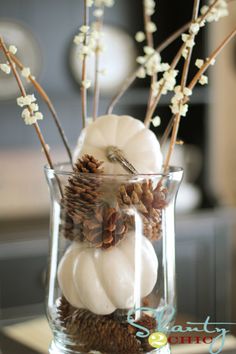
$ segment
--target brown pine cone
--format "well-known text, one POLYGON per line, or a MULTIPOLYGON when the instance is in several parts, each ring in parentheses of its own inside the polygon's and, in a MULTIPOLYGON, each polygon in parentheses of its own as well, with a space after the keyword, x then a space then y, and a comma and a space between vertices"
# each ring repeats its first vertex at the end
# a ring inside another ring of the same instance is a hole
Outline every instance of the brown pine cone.
POLYGON ((68 179, 68 184, 65 188, 64 197, 61 202, 61 232, 66 239, 73 240, 83 240, 82 227, 84 219, 88 217, 94 213, 94 209, 98 206, 101 193, 100 194, 99 188, 101 183, 96 175, 103 173, 101 166, 103 164, 88 154, 79 159, 76 163, 73 172, 72 177, 68 179))
MULTIPOLYGON (((76 350, 86 353, 93 351, 98 351, 102 353, 117 354, 140 354, 144 353, 142 348, 141 341, 133 334, 129 332, 128 325, 120 323, 113 318, 113 314, 105 316, 96 315, 89 311, 84 309, 76 309, 69 304, 65 298, 61 298, 58 310, 59 320, 68 336, 75 342, 76 350)), ((75 347, 71 348, 75 350, 75 347)))
MULTIPOLYGON (((154 190, 150 179, 141 183, 135 183, 124 185, 124 184, 120 187, 118 195, 118 201, 120 208, 128 208, 134 206, 140 214, 142 218, 143 224, 143 231, 145 236, 151 240, 157 240, 161 238, 162 234, 162 209, 167 205, 166 198, 167 190, 160 185, 159 183, 154 190)), ((132 216, 130 220, 131 226, 134 222, 134 218, 132 216)))
MULTIPOLYGON (((155 332, 155 331, 157 327, 157 323, 156 319, 148 315, 144 314, 142 314, 142 316, 139 320, 134 323, 138 323, 137 324, 144 327, 150 331, 150 334, 155 332)), ((149 352, 153 350, 153 347, 150 346, 148 341, 148 337, 144 337, 146 338, 139 338, 140 342, 141 341, 144 352, 149 352)), ((129 334, 130 333, 136 335, 137 332, 141 330, 135 327, 131 325, 128 325, 129 334)))
POLYGON ((85 220, 83 224, 83 235, 86 240, 91 243, 96 247, 101 247, 105 249, 118 244, 125 236, 128 230, 128 228, 125 217, 115 208, 112 208, 106 205, 105 205, 96 209, 96 210, 92 217, 85 220))

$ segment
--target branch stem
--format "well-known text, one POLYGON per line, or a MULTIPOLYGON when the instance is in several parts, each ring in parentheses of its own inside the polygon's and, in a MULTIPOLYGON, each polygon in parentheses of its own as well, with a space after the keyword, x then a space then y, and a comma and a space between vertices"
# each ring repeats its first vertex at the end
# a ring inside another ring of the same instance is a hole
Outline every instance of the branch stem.
MULTIPOLYGON (((86 125, 87 113, 87 89, 85 84, 87 77, 87 56, 88 55, 84 54, 82 62, 82 80, 81 89, 82 117, 82 123, 84 129, 86 125)), ((89 11, 86 0, 84 0, 84 25, 87 26, 88 26, 89 20, 89 11)), ((86 32, 83 45, 87 46, 87 34, 86 32)))
MULTIPOLYGON (((30 74, 29 79, 32 84, 45 102, 48 107, 48 108, 51 113, 58 130, 68 155, 71 165, 73 165, 72 156, 72 154, 66 137, 62 127, 60 123, 58 115, 53 104, 49 97, 45 91, 35 78, 30 74)), ((24 65, 22 63, 16 56, 11 53, 9 53, 13 61, 21 71, 22 70, 24 69, 24 65)))

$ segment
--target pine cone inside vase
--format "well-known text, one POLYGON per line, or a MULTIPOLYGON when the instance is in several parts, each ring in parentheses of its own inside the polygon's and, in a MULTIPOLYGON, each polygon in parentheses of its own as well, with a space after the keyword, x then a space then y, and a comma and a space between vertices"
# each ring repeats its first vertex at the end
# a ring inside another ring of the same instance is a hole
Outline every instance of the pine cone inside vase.
POLYGON ((74 167, 72 175, 68 180, 68 184, 65 188, 64 197, 61 202, 61 232, 64 237, 72 241, 75 240, 83 241, 82 228, 83 219, 91 215, 99 202, 100 193, 99 192, 99 187, 101 182, 97 176, 98 175, 103 173, 103 169, 101 168, 102 162, 100 162, 90 155, 86 155, 77 161, 74 167))
POLYGON ((99 208, 97 208, 93 216, 85 220, 83 224, 83 234, 85 239, 91 243, 96 247, 101 247, 105 249, 118 244, 125 236, 128 230, 128 227, 126 221, 126 216, 122 215, 120 211, 115 208, 112 208, 107 205, 104 205, 99 208))
MULTIPOLYGON (((118 202, 121 208, 129 208, 133 206, 141 216, 143 224, 143 231, 145 236, 151 240, 157 240, 161 238, 162 234, 162 212, 163 208, 167 205, 166 200, 167 190, 159 183, 155 189, 153 188, 153 184, 151 180, 147 180, 147 181, 121 185, 118 195, 118 202)), ((130 220, 131 225, 135 224, 134 217, 131 217, 130 220)))
POLYGON ((98 161, 91 156, 86 155, 76 163, 72 176, 68 181, 68 184, 65 188, 65 195, 62 201, 62 214, 61 212, 62 225, 61 230, 65 238, 72 240, 87 241, 92 245, 96 247, 100 247, 105 249, 115 245, 121 241, 125 236, 128 230, 127 219, 121 212, 117 203, 111 206, 105 198, 110 192, 106 190, 112 188, 106 180, 105 182, 98 176, 104 172, 101 168, 102 163, 98 161))
POLYGON ((65 298, 61 298, 57 309, 59 322, 64 329, 66 334, 71 338, 76 345, 72 348, 84 353, 92 351, 98 351, 102 353, 117 354, 140 354, 144 353, 141 341, 136 337, 135 333, 131 333, 127 324, 120 323, 114 318, 114 314, 103 316, 94 314, 88 310, 82 309, 76 309, 69 304, 65 298))

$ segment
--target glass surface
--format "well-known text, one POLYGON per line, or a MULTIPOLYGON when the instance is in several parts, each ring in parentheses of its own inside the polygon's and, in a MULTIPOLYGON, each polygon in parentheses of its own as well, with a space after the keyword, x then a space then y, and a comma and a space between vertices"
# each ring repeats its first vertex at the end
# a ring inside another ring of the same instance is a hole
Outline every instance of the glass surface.
POLYGON ((175 267, 175 237, 174 216, 175 200, 182 177, 182 169, 172 167, 167 174, 149 175, 108 175, 71 172, 68 165, 57 165, 55 171, 48 168, 45 169, 51 195, 51 224, 50 257, 48 280, 47 310, 48 318, 54 337, 50 353, 87 353, 93 351, 101 353, 131 354, 142 353, 169 353, 169 346, 158 350, 149 344, 149 336, 160 329, 162 324, 162 332, 166 333, 173 324, 176 310, 175 267))

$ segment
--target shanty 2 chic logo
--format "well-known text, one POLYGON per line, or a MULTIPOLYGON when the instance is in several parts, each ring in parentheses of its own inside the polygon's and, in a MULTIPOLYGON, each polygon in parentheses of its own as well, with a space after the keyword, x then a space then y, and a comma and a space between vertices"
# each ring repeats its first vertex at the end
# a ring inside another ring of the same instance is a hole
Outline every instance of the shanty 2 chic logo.
POLYGON ((181 344, 201 344, 201 340, 204 344, 209 344, 209 354, 218 354, 222 352, 225 344, 226 336, 230 331, 225 328, 227 326, 236 325, 236 323, 222 323, 210 322, 210 315, 206 318, 205 322, 200 323, 194 322, 186 322, 186 326, 176 325, 170 328, 169 325, 173 320, 175 315, 175 309, 171 306, 166 306, 162 311, 146 307, 142 307, 130 310, 128 313, 127 322, 138 330, 136 336, 140 338, 148 338, 149 345, 155 348, 160 349, 165 347, 168 344, 178 344, 179 337, 174 336, 175 333, 201 333, 205 334, 205 337, 181 337, 181 344), (135 318, 143 312, 151 313, 156 318, 157 326, 154 333, 150 333, 150 330, 137 322, 135 322, 135 318), (167 334, 167 329, 173 334, 168 337, 167 334))

